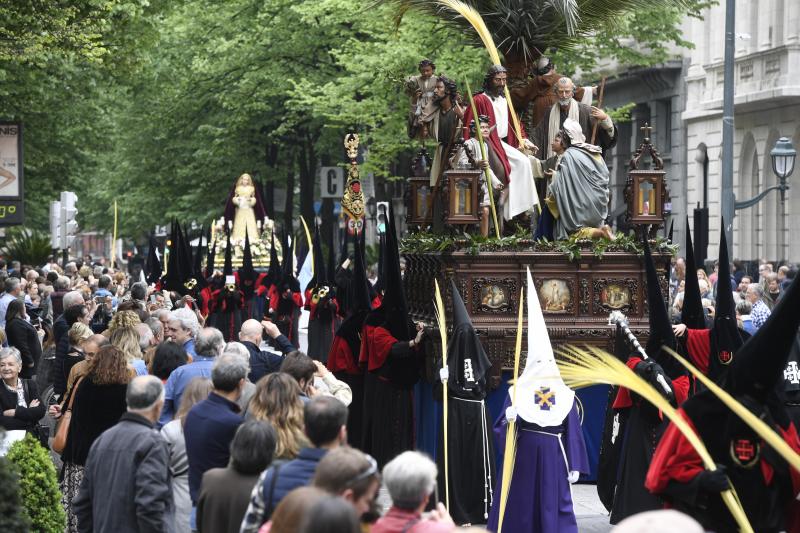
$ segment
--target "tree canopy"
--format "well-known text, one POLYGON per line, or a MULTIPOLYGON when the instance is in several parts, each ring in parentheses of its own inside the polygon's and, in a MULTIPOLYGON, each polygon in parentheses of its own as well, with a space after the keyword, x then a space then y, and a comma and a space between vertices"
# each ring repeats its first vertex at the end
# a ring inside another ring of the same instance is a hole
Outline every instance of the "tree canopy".
MULTIPOLYGON (((342 136, 349 131, 357 131, 368 150, 362 173, 372 172, 379 180, 400 178, 407 170, 399 163, 418 147, 404 133, 408 101, 401 84, 424 56, 436 60, 437 71, 457 80, 460 90, 466 78, 476 87, 490 62, 485 50, 446 20, 420 11, 407 11, 398 26, 396 5, 368 0, 225 0, 149 0, 39 1, 29 0, 0 8, 0 33, 0 118, 22 120, 25 130, 26 211, 29 225, 47 228, 47 205, 62 190, 75 190, 84 228, 110 229, 114 199, 119 203, 121 236, 140 237, 172 217, 202 223, 221 215, 224 199, 235 178, 245 171, 288 192, 288 202, 308 218, 312 215, 318 166, 343 162, 342 136)), ((706 2, 693 1, 680 5, 653 6, 648 13, 628 13, 612 27, 601 28, 569 50, 559 51, 559 63, 591 73, 601 59, 616 59, 625 64, 651 64, 666 59, 670 45, 685 46, 678 27, 685 14, 701 9, 706 2), (626 38, 637 38, 642 46, 628 47, 626 38)))

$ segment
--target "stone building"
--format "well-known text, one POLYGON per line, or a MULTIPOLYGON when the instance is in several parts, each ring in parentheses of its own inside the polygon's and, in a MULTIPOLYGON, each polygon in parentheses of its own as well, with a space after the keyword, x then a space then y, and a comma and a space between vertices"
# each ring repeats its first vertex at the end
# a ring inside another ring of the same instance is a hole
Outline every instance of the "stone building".
MULTIPOLYGON (((653 140, 664 157, 669 179, 676 242, 683 243, 684 219, 687 213, 691 220, 695 206, 707 206, 709 210, 709 258, 716 257, 721 218, 720 191, 725 6, 721 3, 705 10, 703 20, 687 19, 683 25, 685 39, 696 44, 694 49, 676 51, 676 58, 665 64, 646 69, 630 69, 620 73, 608 84, 606 105, 614 107, 630 102, 636 103, 631 123, 620 125, 618 145, 609 157, 612 176, 612 212, 620 205, 628 160, 642 138, 641 126, 646 120, 654 127, 653 140)), ((734 187, 737 200, 746 200, 778 182, 771 165, 770 151, 780 136, 790 137, 800 149, 800 0, 736 0, 735 104, 734 187)), ((800 172, 799 168, 789 180, 796 185, 786 194, 785 219, 781 221, 780 194, 772 192, 756 206, 738 211, 734 221, 734 258, 800 261, 800 172), (779 250, 781 230, 783 234, 783 251, 779 250)))

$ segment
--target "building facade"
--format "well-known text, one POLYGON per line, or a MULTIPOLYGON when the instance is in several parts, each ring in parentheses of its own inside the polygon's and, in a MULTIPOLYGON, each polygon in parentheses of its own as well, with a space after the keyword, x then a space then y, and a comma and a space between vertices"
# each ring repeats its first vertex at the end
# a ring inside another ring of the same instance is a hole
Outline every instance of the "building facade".
MULTIPOLYGON (((695 45, 694 49, 678 51, 675 61, 649 69, 632 69, 622 73, 608 86, 606 106, 614 107, 630 102, 636 103, 631 123, 620 125, 618 144, 609 159, 612 177, 612 212, 619 205, 628 159, 643 137, 639 129, 646 120, 652 126, 654 143, 664 156, 669 179, 676 242, 683 244, 684 218, 687 214, 692 222, 695 207, 709 207, 709 238, 708 257, 716 258, 721 221, 722 114, 725 2, 705 10, 703 19, 688 19, 683 23, 684 38, 695 45)), ((788 137, 800 149, 800 0, 736 0, 734 188, 737 201, 746 200, 777 184, 769 153, 780 137, 788 137)), ((756 206, 736 211, 733 227, 733 257, 744 260, 768 259, 800 262, 800 170, 796 170, 790 179, 794 186, 787 192, 783 211, 779 192, 771 192, 756 206)))

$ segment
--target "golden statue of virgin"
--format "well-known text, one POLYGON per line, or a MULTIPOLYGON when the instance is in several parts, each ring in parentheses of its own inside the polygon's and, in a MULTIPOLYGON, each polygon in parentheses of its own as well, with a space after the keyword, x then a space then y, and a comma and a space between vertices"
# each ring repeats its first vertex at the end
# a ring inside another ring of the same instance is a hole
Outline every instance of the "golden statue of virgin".
POLYGON ((247 232, 252 242, 260 238, 260 233, 258 229, 257 220, 265 218, 264 209, 254 183, 250 175, 245 173, 237 179, 226 206, 225 219, 232 222, 230 236, 232 240, 244 240, 247 232))

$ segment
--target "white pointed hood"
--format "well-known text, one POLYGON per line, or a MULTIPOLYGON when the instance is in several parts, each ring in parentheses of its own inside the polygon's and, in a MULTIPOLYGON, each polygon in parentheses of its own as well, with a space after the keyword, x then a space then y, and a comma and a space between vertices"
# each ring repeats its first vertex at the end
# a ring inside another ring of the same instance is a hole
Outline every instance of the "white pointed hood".
POLYGON ((558 370, 535 286, 529 268, 527 268, 527 295, 528 327, 526 364, 520 377, 508 391, 513 399, 514 387, 518 387, 515 406, 518 416, 527 422, 536 424, 543 427, 550 427, 560 425, 573 407, 575 393, 565 385, 558 370))

